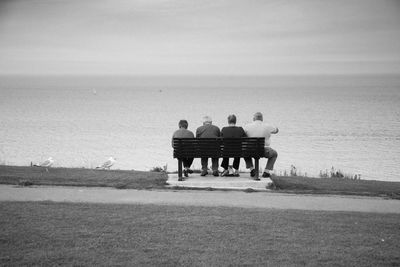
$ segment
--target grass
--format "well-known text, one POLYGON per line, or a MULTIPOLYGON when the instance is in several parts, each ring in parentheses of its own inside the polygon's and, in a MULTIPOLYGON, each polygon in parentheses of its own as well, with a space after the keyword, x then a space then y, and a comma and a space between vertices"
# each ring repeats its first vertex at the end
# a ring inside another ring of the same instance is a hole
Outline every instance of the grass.
POLYGON ((161 173, 138 171, 106 170, 99 170, 76 168, 50 168, 48 173, 44 168, 32 167, 6 166, 0 166, 0 184, 9 184, 26 186, 33 185, 69 186, 113 187, 124 189, 142 189, 163 188, 168 177, 165 173, 161 173))
MULTIPOLYGON (((51 168, 48 173, 44 168, 30 167, 6 166, 0 165, 0 184, 8 184, 24 186, 38 185, 61 186, 79 186, 102 187, 113 187, 123 189, 166 189, 167 174, 163 171, 133 171, 111 170, 100 170, 76 168, 51 168)), ((311 178, 300 176, 278 176, 273 178, 274 184, 272 189, 288 192, 297 193, 330 194, 346 194, 372 196, 384 196, 396 199, 400 199, 400 182, 394 182, 375 181, 365 180, 357 180, 337 178, 311 178)))
POLYGON ((217 207, 182 207, 176 206, 81 204, 42 202, 0 202, 0 265, 10 265, 15 266, 28 265, 113 266, 117 265, 128 266, 227 266, 231 265, 284 266, 308 265, 313 266, 400 266, 400 241, 399 214, 383 214, 363 213, 252 209, 217 207))
POLYGON ((347 194, 373 196, 386 196, 391 198, 400 199, 400 182, 390 182, 370 180, 356 180, 337 178, 313 178, 297 176, 293 177, 276 176, 272 178, 274 185, 274 189, 302 193, 336 194, 347 194))

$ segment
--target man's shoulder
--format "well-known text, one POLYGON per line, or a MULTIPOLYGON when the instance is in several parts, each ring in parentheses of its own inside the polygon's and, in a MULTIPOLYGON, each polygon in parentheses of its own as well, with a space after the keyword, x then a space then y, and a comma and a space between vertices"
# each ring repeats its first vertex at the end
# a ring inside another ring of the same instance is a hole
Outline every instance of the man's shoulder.
POLYGON ((200 130, 205 128, 207 126, 204 125, 202 125, 196 128, 198 129, 195 130, 200 130))
POLYGON ((243 126, 245 127, 242 127, 246 130, 247 129, 255 127, 256 125, 255 121, 251 122, 243 126))
POLYGON ((221 129, 217 126, 212 124, 211 126, 212 128, 220 130, 221 129))
POLYGON ((184 137, 194 137, 193 131, 192 133, 190 130, 184 129, 179 129, 174 132, 173 137, 179 138, 184 137))
POLYGON ((199 126, 196 130, 196 133, 198 133, 202 131, 203 131, 204 127, 203 126, 199 126))

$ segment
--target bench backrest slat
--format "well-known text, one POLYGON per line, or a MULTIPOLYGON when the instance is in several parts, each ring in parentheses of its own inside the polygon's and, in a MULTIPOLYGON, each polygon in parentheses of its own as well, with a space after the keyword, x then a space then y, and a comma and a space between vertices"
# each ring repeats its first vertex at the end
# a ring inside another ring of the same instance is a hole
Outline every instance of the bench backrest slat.
POLYGON ((215 157, 219 158, 224 157, 262 157, 264 153, 264 148, 265 138, 252 138, 247 137, 243 138, 173 138, 174 155, 173 153, 174 158, 184 158, 215 157))

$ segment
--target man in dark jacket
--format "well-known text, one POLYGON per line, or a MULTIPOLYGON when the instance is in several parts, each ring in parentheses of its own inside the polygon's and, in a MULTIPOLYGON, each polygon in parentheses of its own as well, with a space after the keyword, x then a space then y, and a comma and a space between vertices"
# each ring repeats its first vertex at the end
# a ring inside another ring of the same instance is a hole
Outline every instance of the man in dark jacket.
MULTIPOLYGON (((221 133, 221 137, 226 138, 237 138, 246 137, 246 133, 242 127, 237 127, 236 124, 236 116, 234 115, 229 115, 228 118, 228 122, 229 126, 225 127, 222 128, 221 133)), ((224 169, 224 170, 221 175, 221 176, 225 176, 229 175, 229 158, 223 158, 221 165, 224 169)), ((239 176, 239 172, 238 171, 239 167, 240 159, 239 157, 235 157, 233 162, 233 166, 234 170, 233 175, 235 176, 239 176)))
MULTIPOLYGON (((173 138, 194 138, 194 134, 191 131, 187 130, 188 126, 188 124, 187 120, 180 120, 178 124, 179 129, 174 132, 172 138, 172 147, 173 145, 173 138)), ((188 173, 193 173, 193 172, 190 168, 191 164, 192 166, 193 158, 182 158, 183 167, 184 167, 183 173, 185 177, 188 177, 188 173)), ((179 178, 180 181, 184 179, 180 178, 179 178)))
MULTIPOLYGON (((215 138, 220 137, 220 130, 217 126, 213 125, 212 124, 212 120, 210 116, 206 116, 204 117, 203 118, 203 126, 198 127, 196 131, 196 137, 199 138, 215 138)), ((201 162, 202 168, 201 176, 206 176, 208 173, 208 158, 201 158, 201 162)), ((213 175, 215 176, 219 176, 218 167, 218 158, 212 158, 212 165, 213 175)))

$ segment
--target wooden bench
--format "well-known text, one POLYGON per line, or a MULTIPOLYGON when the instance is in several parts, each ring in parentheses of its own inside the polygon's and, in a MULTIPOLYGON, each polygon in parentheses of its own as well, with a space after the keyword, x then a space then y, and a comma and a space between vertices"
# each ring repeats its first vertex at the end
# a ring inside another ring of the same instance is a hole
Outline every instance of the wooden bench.
POLYGON ((173 157, 178 159, 178 177, 182 178, 182 158, 200 158, 204 157, 211 158, 222 158, 226 157, 230 158, 239 157, 243 158, 250 157, 255 159, 256 178, 258 178, 259 159, 264 156, 264 150, 265 138, 252 138, 247 137, 243 138, 173 138, 173 157))

